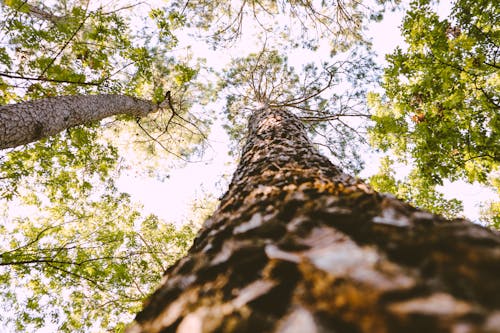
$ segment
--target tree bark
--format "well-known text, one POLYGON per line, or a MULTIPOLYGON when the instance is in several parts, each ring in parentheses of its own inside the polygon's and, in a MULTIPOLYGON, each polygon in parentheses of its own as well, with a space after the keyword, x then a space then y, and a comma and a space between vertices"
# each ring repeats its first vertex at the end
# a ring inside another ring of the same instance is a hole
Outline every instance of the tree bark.
POLYGON ((148 300, 128 332, 179 332, 183 333, 212 332, 278 332, 282 333, 357 332, 381 333, 386 332, 500 332, 500 237, 497 233, 464 220, 448 221, 441 217, 415 208, 392 197, 375 192, 361 181, 343 173, 311 145, 299 120, 285 110, 265 108, 254 112, 249 122, 248 138, 238 167, 228 190, 215 213, 205 223, 187 256, 168 269, 160 287, 148 300))
POLYGON ((10 148, 36 141, 40 139, 54 135, 70 127, 100 120, 113 115, 124 114, 141 117, 157 110, 158 106, 151 102, 124 95, 93 95, 85 96, 79 95, 77 96, 63 96, 43 99, 16 104, 0 106, 0 149, 10 148))
POLYGON ((45 10, 41 7, 38 7, 28 3, 26 1, 20 6, 18 6, 6 5, 4 0, 0 0, 0 5, 8 6, 13 8, 14 10, 28 13, 32 16, 39 19, 49 21, 55 24, 63 20, 63 17, 57 16, 45 10))

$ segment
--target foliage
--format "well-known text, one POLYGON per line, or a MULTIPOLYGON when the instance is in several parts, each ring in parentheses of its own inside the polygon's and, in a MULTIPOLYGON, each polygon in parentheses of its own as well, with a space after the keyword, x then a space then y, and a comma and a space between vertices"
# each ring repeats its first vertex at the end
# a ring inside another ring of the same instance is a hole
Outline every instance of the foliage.
POLYGON ((127 24, 123 17, 116 13, 106 13, 102 10, 89 11, 87 5, 75 3, 73 7, 68 8, 61 3, 54 4, 52 8, 42 8, 46 14, 45 19, 33 14, 30 6, 24 1, 6 1, 0 10, 4 19, 0 27, 2 39, 7 46, 4 50, 5 57, 1 58, 0 70, 2 76, 11 80, 2 89, 3 96, 8 96, 16 89, 15 98, 4 98, 3 102, 17 101, 21 98, 28 99, 61 94, 71 94, 95 91, 117 91, 119 84, 114 75, 120 60, 133 58, 141 48, 134 48, 129 34, 125 33, 127 24))
POLYGON ((403 200, 410 203, 416 207, 422 208, 434 213, 442 215, 450 219, 459 217, 463 208, 461 202, 456 199, 445 199, 443 194, 437 191, 434 184, 427 182, 416 174, 414 169, 404 180, 397 179, 393 166, 395 162, 387 157, 381 159, 381 164, 378 172, 369 178, 369 182, 375 191, 392 193, 399 199, 403 200))
MULTIPOLYGON (((8 319, 18 331, 30 331, 47 325, 56 327, 59 332, 86 332, 90 330, 106 330, 121 331, 139 309, 143 300, 157 285, 165 268, 184 254, 194 235, 193 229, 188 225, 180 229, 160 221, 154 216, 142 217, 132 206, 125 193, 95 195, 94 201, 83 197, 66 200, 66 205, 48 205, 41 208, 37 205, 16 207, 32 212, 29 217, 20 216, 2 223, 0 282, 4 285, 1 293, 3 313, 10 315, 8 319)), ((32 200, 29 195, 23 198, 27 202, 32 200)))
MULTIPOLYGON (((500 8, 497 1, 483 0, 479 1, 461 0, 455 1, 449 18, 442 19, 433 10, 429 0, 414 0, 404 19, 401 31, 408 45, 405 50, 398 48, 387 58, 389 64, 385 71, 383 85, 386 95, 373 94, 368 98, 373 111, 374 124, 370 131, 371 142, 374 146, 395 154, 399 161, 413 165, 412 180, 407 185, 414 192, 434 194, 432 188, 437 184, 442 184, 444 179, 454 181, 459 179, 486 184, 490 173, 498 170, 500 159, 500 121, 498 92, 500 88, 499 65, 498 59, 500 40, 500 31, 496 23, 500 18, 500 8)), ((399 190, 378 184, 379 189, 401 194, 399 190)), ((430 202, 423 206, 431 210, 435 209, 435 202, 430 202)), ((431 201, 440 202, 442 198, 438 195, 431 201)))
POLYGON ((302 47, 316 49, 322 41, 326 40, 330 41, 334 51, 345 51, 353 44, 364 40, 363 32, 364 24, 369 20, 381 20, 385 8, 384 3, 398 3, 399 1, 389 1, 379 0, 368 3, 357 1, 301 1, 247 0, 226 2, 222 1, 203 1, 173 1, 166 9, 170 17, 184 21, 188 27, 193 27, 205 32, 200 34, 206 40, 211 41, 214 46, 226 45, 236 42, 245 32, 252 31, 268 38, 278 39, 296 47, 302 47))
POLYGON ((500 202, 498 201, 491 201, 493 202, 488 202, 483 204, 481 211, 481 216, 482 220, 486 222, 486 224, 492 228, 496 229, 500 229, 500 202))
MULTIPOLYGON (((481 219, 486 222, 487 225, 493 228, 500 230, 500 200, 494 201, 492 200, 488 202, 484 202, 481 206, 481 219)), ((500 193, 500 176, 498 172, 491 175, 489 180, 490 184, 496 191, 500 193)))
MULTIPOLYGON (((372 62, 370 53, 360 47, 346 54, 339 54, 329 62, 311 62, 303 65, 299 71, 289 64, 288 57, 277 51, 264 48, 261 52, 251 54, 244 58, 235 58, 220 79, 220 84, 226 97, 226 112, 229 121, 226 128, 234 139, 241 140, 245 132, 244 128, 249 112, 264 105, 272 107, 287 107, 303 120, 313 136, 316 144, 326 148, 337 164, 349 171, 356 173, 361 169, 362 165, 359 149, 353 149, 353 141, 363 142, 362 127, 369 116, 364 106, 364 98, 367 88, 377 77, 376 67, 372 62)), ((307 54, 306 50, 301 52, 307 54)))
POLYGON ((497 1, 458 1, 454 4, 451 17, 447 19, 440 19, 426 0, 413 1, 403 23, 402 32, 408 46, 407 50, 398 49, 387 58, 389 65, 385 72, 384 81, 385 97, 372 96, 373 118, 375 124, 371 131, 371 138, 374 145, 383 149, 392 151, 404 160, 414 159, 417 172, 437 184, 441 184, 443 179, 455 180, 460 178, 485 183, 490 172, 498 168, 500 159, 500 125, 498 92, 500 87, 498 56, 500 40, 500 30, 493 22, 498 22, 500 13, 497 1))
POLYGON ((118 156, 115 148, 109 144, 97 142, 98 134, 96 129, 78 127, 69 130, 62 135, 49 138, 38 142, 31 146, 24 149, 13 150, 3 156, 0 165, 0 194, 3 199, 11 200, 19 195, 19 187, 26 182, 32 182, 52 192, 47 192, 47 199, 53 202, 64 203, 66 199, 72 199, 74 195, 84 194, 93 187, 92 183, 93 179, 107 180, 115 167, 118 156), (79 182, 77 189, 70 181, 78 178, 79 182))
POLYGON ((50 323, 58 325, 58 331, 87 331, 91 328, 118 329, 131 320, 132 316, 140 307, 141 301, 155 286, 165 268, 184 253, 195 233, 189 224, 179 230, 153 216, 142 217, 126 194, 117 192, 113 182, 117 177, 117 149, 105 142, 100 142, 96 129, 73 128, 61 136, 56 136, 37 143, 31 147, 11 152, 5 156, 0 168, 3 177, 2 196, 12 201, 1 203, 6 207, 0 227, 0 282, 3 286, 2 301, 18 331, 29 331, 50 323))
MULTIPOLYGON (((105 6, 92 7, 89 1, 57 1, 44 4, 39 2, 10 0, 0 2, 0 104, 58 95, 104 93, 123 93, 162 102, 169 90, 169 108, 136 124, 135 119, 121 118, 69 129, 59 135, 0 153, 0 205, 5 208, 0 226, 0 278, 2 303, 9 320, 9 327, 18 331, 33 331, 36 327, 55 326, 58 331, 121 330, 139 308, 142 300, 160 279, 163 270, 184 252, 194 236, 193 228, 189 226, 178 229, 152 216, 142 216, 126 194, 117 191, 113 183, 121 170, 134 163, 134 159, 126 158, 132 146, 135 150, 131 156, 141 156, 143 164, 151 168, 166 159, 160 153, 165 151, 186 158, 200 149, 198 145, 204 138, 205 124, 189 111, 194 95, 188 91, 198 72, 186 59, 168 54, 176 42, 176 38, 156 40, 159 28, 163 34, 173 36, 167 27, 148 23, 144 29, 134 30, 132 19, 136 6, 109 9, 105 6), (126 144, 117 139, 128 135, 126 144)), ((163 163, 161 173, 156 167, 155 176, 163 178, 168 164, 163 163)), ((159 19, 152 13, 152 20, 159 19)))

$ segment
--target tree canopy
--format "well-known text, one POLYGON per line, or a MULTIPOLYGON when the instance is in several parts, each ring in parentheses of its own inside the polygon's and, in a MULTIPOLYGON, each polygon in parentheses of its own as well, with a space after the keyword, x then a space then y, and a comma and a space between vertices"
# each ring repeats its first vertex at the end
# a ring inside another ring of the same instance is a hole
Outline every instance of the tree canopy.
POLYGON ((388 62, 383 81, 384 95, 372 94, 370 98, 375 123, 370 131, 372 143, 383 150, 393 152, 400 161, 408 162, 414 166, 413 174, 428 188, 437 184, 441 185, 444 179, 454 180, 463 179, 467 181, 487 184, 499 168, 500 156, 499 69, 500 31, 497 23, 500 18, 499 6, 495 1, 475 1, 461 0, 453 3, 449 17, 443 19, 433 10, 431 1, 419 0, 412 2, 402 24, 402 34, 407 44, 406 48, 398 48, 386 58, 388 62))
POLYGON ((3 330, 32 331, 47 325, 61 331, 121 330, 140 307, 141 302, 155 286, 165 268, 183 254, 194 235, 194 228, 189 224, 181 228, 140 212, 141 208, 115 186, 121 171, 133 165, 143 165, 145 171, 160 179, 168 173, 169 154, 186 159, 197 150, 205 130, 203 122, 189 113, 190 96, 187 87, 196 76, 198 70, 188 65, 188 58, 178 56, 174 58, 170 52, 176 44, 175 38, 153 12, 143 17, 133 14, 140 6, 121 4, 101 5, 86 1, 59 1, 48 4, 36 1, 1 1, 0 6, 0 103, 7 113, 13 111, 14 107, 32 104, 11 104, 23 101, 45 102, 42 98, 67 95, 120 94, 143 99, 153 106, 165 100, 167 106, 153 116, 136 120, 134 113, 70 128, 60 133, 29 144, 0 152, 0 189, 2 212, 0 251, 0 279, 2 286, 3 330), (149 24, 136 23, 143 30, 134 30, 134 21, 138 16, 149 24), (160 155, 167 154, 153 161, 143 156, 160 155), (158 162, 163 162, 163 170, 157 168, 158 162), (132 149, 135 156, 127 157, 132 149))

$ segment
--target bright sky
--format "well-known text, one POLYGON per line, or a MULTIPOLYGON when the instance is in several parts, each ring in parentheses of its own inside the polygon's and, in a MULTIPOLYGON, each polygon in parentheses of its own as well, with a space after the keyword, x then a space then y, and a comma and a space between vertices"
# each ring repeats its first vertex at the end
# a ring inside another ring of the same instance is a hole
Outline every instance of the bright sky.
MULTIPOLYGON (((173 170, 169 173, 170 178, 163 182, 150 179, 126 175, 122 177, 119 182, 120 189, 131 194, 134 200, 143 204, 146 212, 154 213, 168 221, 178 224, 184 223, 190 215, 191 205, 194 200, 201 199, 208 193, 213 193, 215 197, 219 197, 226 189, 226 185, 235 166, 232 158, 228 156, 227 136, 217 121, 209 137, 209 141, 214 150, 209 149, 204 158, 205 162, 189 164, 181 169, 173 170), (226 181, 220 182, 222 175, 226 175, 226 181)), ((388 12, 382 22, 372 24, 368 32, 373 41, 374 48, 378 55, 378 61, 384 64, 384 55, 391 52, 398 45, 404 45, 399 29, 402 17, 402 12, 388 12)), ((463 200, 465 216, 473 220, 477 219, 479 215, 478 203, 489 199, 493 199, 497 196, 493 191, 481 186, 467 184, 463 182, 456 182, 452 184, 447 182, 442 190, 448 198, 456 198, 463 200)), ((194 54, 201 54, 208 59, 208 65, 219 69, 230 59, 229 54, 207 50, 206 46, 200 43, 193 48, 194 54)), ((367 162, 367 167, 361 175, 365 178, 377 171, 378 163, 375 156, 373 163, 367 162)), ((451 5, 446 2, 439 4, 439 12, 445 17, 449 11, 451 5)), ((246 49, 242 54, 240 49, 232 52, 241 55, 250 52, 249 45, 245 45, 246 49)), ((222 108, 222 104, 214 107, 222 108)))
POLYGON ((191 205, 195 200, 202 199, 209 193, 213 194, 216 198, 223 194, 227 187, 226 183, 217 184, 222 181, 224 175, 230 176, 234 167, 233 159, 228 154, 227 145, 229 138, 218 122, 209 135, 209 141, 213 149, 207 149, 202 162, 188 164, 182 168, 172 170, 169 174, 169 178, 162 182, 150 178, 125 175, 119 179, 118 184, 120 189, 131 194, 133 199, 144 205, 145 212, 155 214, 169 222, 180 224, 184 223, 189 217, 191 210, 191 205))

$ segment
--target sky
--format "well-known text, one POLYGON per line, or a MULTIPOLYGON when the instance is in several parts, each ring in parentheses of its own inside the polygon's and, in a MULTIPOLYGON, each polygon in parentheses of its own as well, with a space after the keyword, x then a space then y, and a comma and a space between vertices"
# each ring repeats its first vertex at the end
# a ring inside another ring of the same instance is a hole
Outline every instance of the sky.
MULTIPOLYGON (((165 220, 179 225, 186 222, 189 218, 194 200, 202 200, 209 192, 215 198, 220 197, 225 190, 231 175, 236 166, 232 158, 228 156, 228 138, 221 126, 220 118, 215 124, 209 136, 209 142, 212 148, 207 150, 202 162, 198 163, 191 163, 180 169, 172 170, 169 174, 169 178, 162 182, 147 178, 126 174, 121 177, 118 183, 120 189, 131 194, 132 199, 142 204, 146 213, 154 213, 165 220)), ((403 15, 401 11, 387 12, 382 22, 372 23, 366 34, 372 38, 374 49, 378 56, 377 60, 382 66, 385 62, 385 55, 391 52, 397 45, 404 45, 399 29, 403 15)), ((479 216, 478 202, 496 198, 496 194, 491 190, 483 186, 473 185, 461 181, 453 183, 447 182, 440 188, 447 198, 457 198, 463 201, 465 216, 472 220, 477 220, 479 216)), ((236 49, 229 53, 209 50, 204 43, 195 43, 193 47, 193 54, 203 54, 207 59, 207 64, 215 68, 221 68, 230 58, 231 54, 241 54, 242 50, 236 49)), ((376 172, 378 167, 378 156, 374 155, 368 158, 365 169, 361 174, 361 178, 366 178, 376 172)), ((450 2, 442 1, 438 6, 438 13, 446 17, 450 10, 450 2)), ((248 54, 250 45, 243 45, 248 54)), ((409 170, 399 170, 402 175, 409 170)), ((221 104, 213 106, 221 108, 221 104)))

